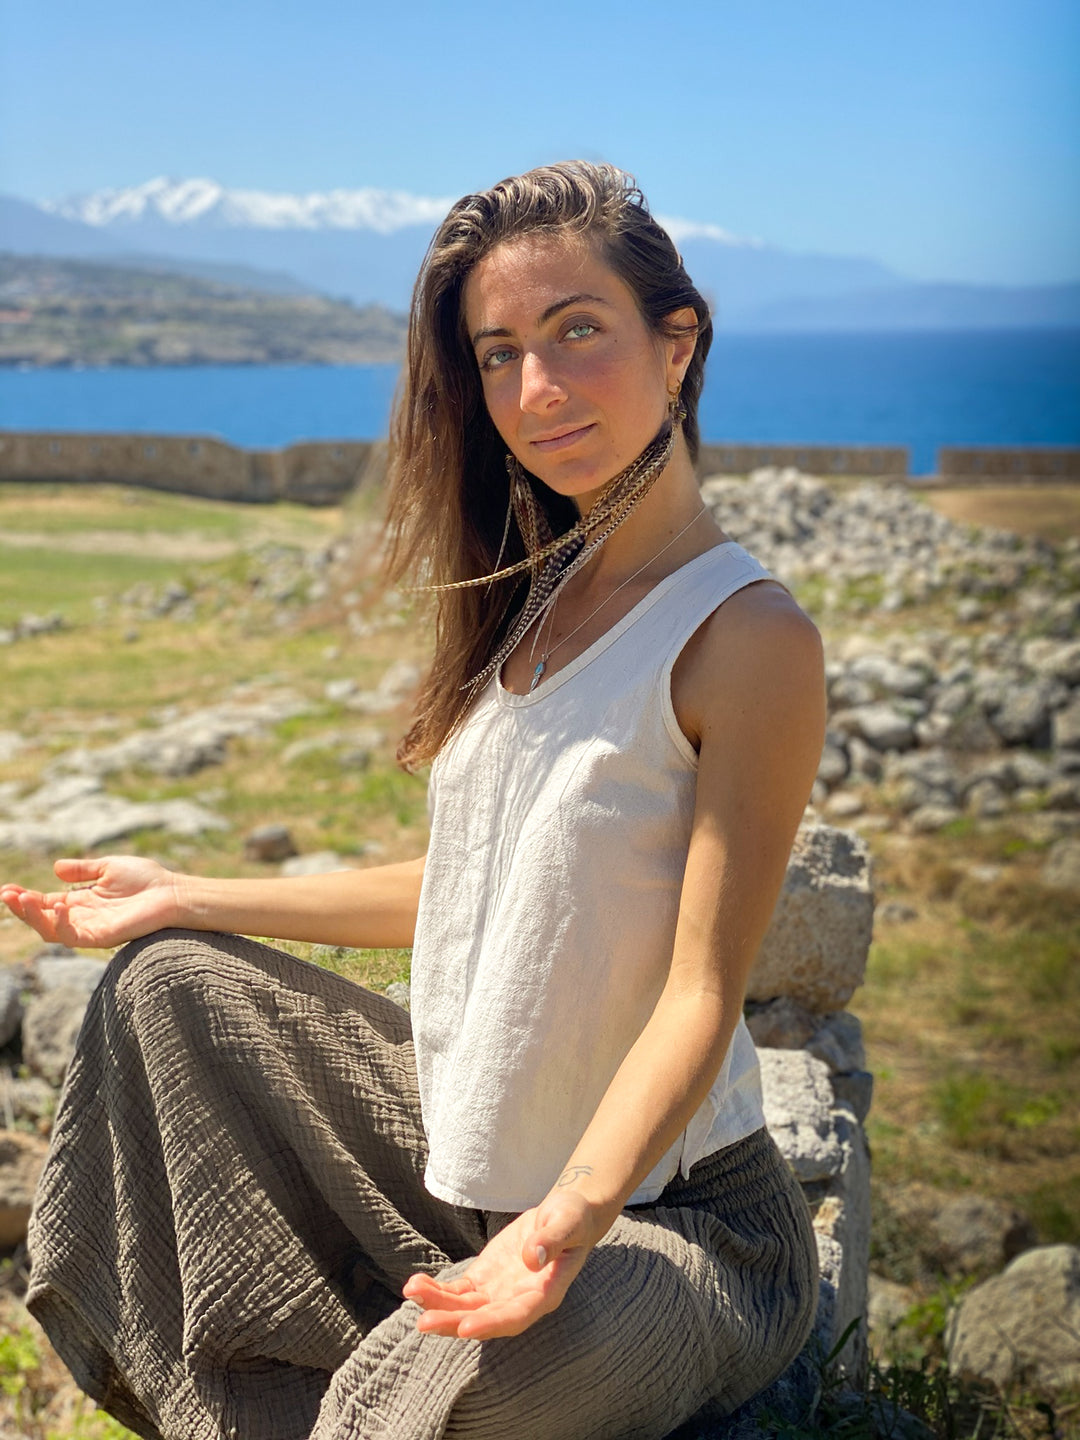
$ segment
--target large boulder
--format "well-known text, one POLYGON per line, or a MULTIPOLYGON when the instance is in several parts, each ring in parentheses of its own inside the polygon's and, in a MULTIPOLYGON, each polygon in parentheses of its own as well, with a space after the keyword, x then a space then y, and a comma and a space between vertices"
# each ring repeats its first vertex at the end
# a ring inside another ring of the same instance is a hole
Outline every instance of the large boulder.
POLYGON ((22 1017, 23 1009, 18 978, 8 970, 0 970, 0 1046, 6 1045, 15 1037, 18 1032, 22 1017))
POLYGON ((55 1085, 61 1084, 74 1053, 77 1039, 89 1001, 89 996, 85 988, 62 986, 34 997, 28 1003, 23 1023, 23 1058, 29 1069, 55 1085))
POLYGON ((803 1182, 826 1181, 839 1172, 845 1162, 833 1111, 834 1099, 827 1066, 804 1051, 759 1049, 759 1057, 766 1124, 776 1143, 798 1179, 803 1182))
POLYGON ((803 827, 796 839, 778 902, 748 982, 747 1000, 764 1001, 786 994, 814 1012, 840 1011, 863 980, 873 925, 873 896, 871 888, 869 851, 865 841, 852 832, 823 825, 803 827))
POLYGON ((37 1182, 43 1166, 48 1146, 41 1138, 14 1131, 0 1132, 0 1251, 8 1250, 21 1243, 26 1237, 27 1226, 37 1182))
POLYGON ((73 952, 69 955, 41 954, 34 960, 34 975, 38 990, 43 993, 65 988, 77 990, 89 997, 100 982, 107 967, 107 962, 73 952))
POLYGON ((1019 1255, 1002 1273, 967 1292, 951 1319, 945 1336, 949 1367, 954 1374, 991 1382, 1004 1392, 1019 1385, 1043 1393, 1080 1387, 1080 1248, 1068 1244, 1038 1247, 1019 1255))

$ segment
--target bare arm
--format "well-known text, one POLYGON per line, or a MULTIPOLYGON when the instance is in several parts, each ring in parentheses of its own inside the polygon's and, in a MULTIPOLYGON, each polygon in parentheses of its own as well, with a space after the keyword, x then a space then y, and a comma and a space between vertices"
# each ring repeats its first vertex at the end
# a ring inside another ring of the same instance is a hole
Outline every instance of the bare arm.
POLYGON ((544 1200, 501 1232, 463 1276, 447 1285, 413 1276, 405 1290, 424 1307, 420 1329, 478 1338, 518 1333, 558 1305, 592 1247, 602 1238, 629 1197, 676 1140, 706 1096, 720 1067, 741 1014, 747 978, 776 902, 794 836, 816 773, 826 723, 821 641, 812 625, 783 592, 757 586, 738 595, 703 627, 679 662, 687 661, 675 700, 681 723, 701 739, 695 813, 671 964, 665 987, 646 1026, 615 1075, 562 1175, 544 1200))
POLYGON ((688 688, 701 736, 695 812, 671 965, 664 990, 647 1025, 619 1069, 566 1168, 575 1178, 564 1184, 587 1199, 598 1231, 603 1235, 627 1199, 674 1142, 704 1100, 725 1057, 742 1011, 749 973, 775 907, 793 840, 816 773, 824 737, 825 701, 820 640, 813 626, 784 594, 774 591, 745 597, 741 622, 702 636, 688 688))
POLYGON ((236 932, 273 938, 376 948, 412 945, 424 864, 423 858, 397 864, 310 877, 218 880, 173 873, 150 860, 120 856, 56 862, 57 877, 78 888, 44 894, 11 884, 0 886, 0 900, 44 938, 74 945, 108 948, 164 927, 236 932))

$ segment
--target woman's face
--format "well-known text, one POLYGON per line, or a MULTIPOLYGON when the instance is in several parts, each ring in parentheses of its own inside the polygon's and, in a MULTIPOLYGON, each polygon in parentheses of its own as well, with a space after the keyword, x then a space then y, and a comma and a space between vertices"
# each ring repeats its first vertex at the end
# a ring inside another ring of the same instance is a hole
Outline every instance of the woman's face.
MULTIPOLYGON (((477 361, 488 411, 503 441, 525 468, 587 511, 595 492, 637 457, 659 431, 667 410, 669 394, 685 371, 693 350, 693 340, 666 341, 648 329, 633 293, 587 242, 577 237, 529 235, 499 245, 471 270, 463 291, 464 318, 477 361)), ((693 324, 692 310, 672 317, 693 324)))

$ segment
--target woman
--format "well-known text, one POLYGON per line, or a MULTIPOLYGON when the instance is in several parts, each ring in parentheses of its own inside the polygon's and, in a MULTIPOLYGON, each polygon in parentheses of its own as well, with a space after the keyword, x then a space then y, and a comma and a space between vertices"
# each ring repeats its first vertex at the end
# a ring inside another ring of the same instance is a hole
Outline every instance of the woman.
POLYGON ((128 940, 96 995, 71 1069, 33 1222, 30 1303, 84 1388, 144 1436, 284 1437, 661 1437, 696 1413, 726 1414, 782 1371, 807 1337, 817 1292, 813 1241, 802 1196, 764 1130, 757 1067, 741 1010, 747 974, 771 914, 819 757, 825 713, 820 638, 788 593, 713 523, 695 484, 696 410, 711 331, 707 308, 627 175, 579 162, 538 169, 457 203, 433 240, 413 298, 405 387, 395 416, 390 508, 396 573, 419 572, 437 596, 437 654, 399 757, 409 767, 434 759, 427 861, 288 881, 204 881, 133 858, 58 861, 58 877, 85 887, 46 896, 8 885, 2 899, 44 937, 101 946, 128 940), (414 945, 412 1022, 387 1001, 266 947, 222 931, 363 946, 414 945))

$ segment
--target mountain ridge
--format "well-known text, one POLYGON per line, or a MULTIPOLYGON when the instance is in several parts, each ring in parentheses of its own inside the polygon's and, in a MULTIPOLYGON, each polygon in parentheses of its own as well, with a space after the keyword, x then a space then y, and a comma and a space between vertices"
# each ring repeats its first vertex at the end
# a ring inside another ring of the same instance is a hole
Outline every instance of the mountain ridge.
MULTIPOLYGON (((204 176, 180 181, 162 175, 137 186, 104 189, 37 204, 14 197, 0 197, 0 247, 17 254, 91 259, 132 268, 161 268, 281 294, 316 294, 358 305, 378 304, 394 311, 404 310, 434 226, 446 211, 449 201, 368 187, 296 194, 227 188, 204 176)), ((1055 328, 1080 326, 1080 284, 1018 287, 911 281, 871 258, 791 252, 706 222, 658 216, 680 247, 689 272, 712 305, 720 327, 739 331, 1001 328, 1055 328)))

